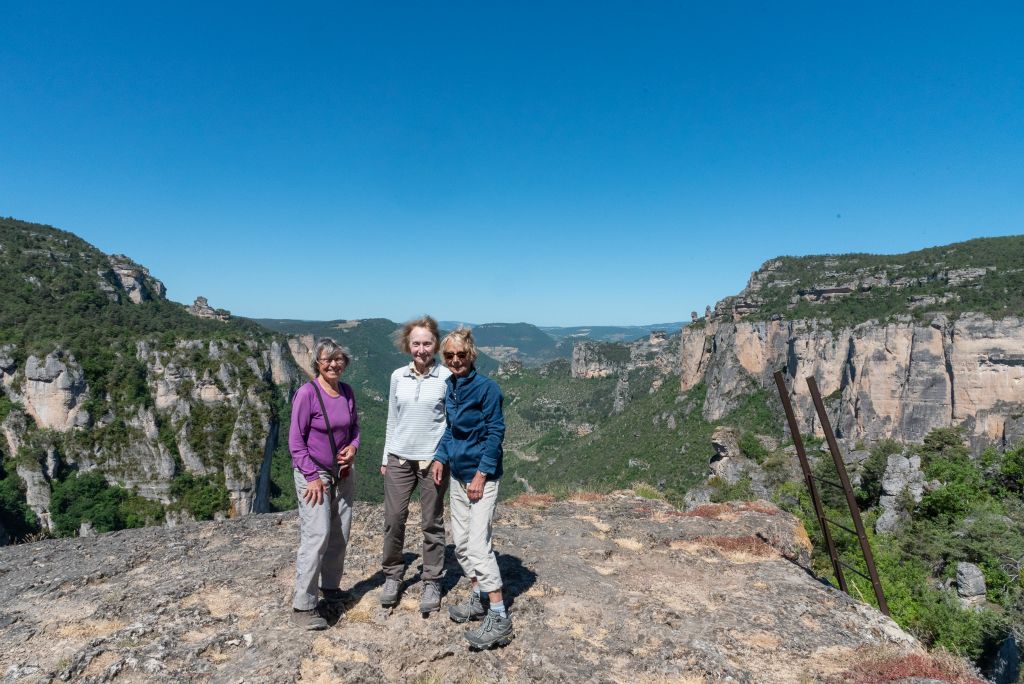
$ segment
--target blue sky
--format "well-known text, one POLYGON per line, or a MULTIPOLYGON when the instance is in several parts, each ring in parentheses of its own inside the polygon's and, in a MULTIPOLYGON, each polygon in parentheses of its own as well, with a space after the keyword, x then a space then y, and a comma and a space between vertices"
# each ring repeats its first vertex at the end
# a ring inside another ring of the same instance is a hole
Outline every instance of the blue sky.
POLYGON ((443 319, 530 322, 547 325, 656 323, 678 320, 742 288, 751 270, 775 255, 862 251, 893 253, 982 236, 1024 233, 1024 8, 1023 3, 859 3, 830 8, 822 3, 379 3, 25 3, 0 1, 0 214, 69 229, 108 252, 125 253, 151 269, 178 302, 201 296, 240 315, 316 319, 412 316, 426 311, 443 319))

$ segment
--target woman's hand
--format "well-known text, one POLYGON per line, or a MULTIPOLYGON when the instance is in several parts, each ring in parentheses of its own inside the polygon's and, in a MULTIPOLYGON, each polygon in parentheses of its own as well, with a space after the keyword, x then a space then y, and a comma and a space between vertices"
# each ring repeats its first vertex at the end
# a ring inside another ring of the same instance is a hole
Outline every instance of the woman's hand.
POLYGON ((482 473, 477 471, 467 488, 467 495, 470 501, 473 502, 480 500, 482 498, 484 489, 486 482, 486 476, 482 473))
POLYGON ((431 469, 434 482, 436 486, 440 486, 442 484, 444 475, 444 465, 436 460, 431 464, 431 469))
POLYGON ((380 468, 380 473, 382 476, 386 476, 387 466, 383 465, 380 468))
POLYGON ((336 456, 337 463, 344 468, 353 464, 356 452, 355 446, 351 444, 339 450, 336 456))
POLYGON ((308 481, 306 488, 303 494, 303 498, 307 505, 314 506, 319 505, 323 502, 324 496, 324 483, 318 478, 312 481, 308 481))

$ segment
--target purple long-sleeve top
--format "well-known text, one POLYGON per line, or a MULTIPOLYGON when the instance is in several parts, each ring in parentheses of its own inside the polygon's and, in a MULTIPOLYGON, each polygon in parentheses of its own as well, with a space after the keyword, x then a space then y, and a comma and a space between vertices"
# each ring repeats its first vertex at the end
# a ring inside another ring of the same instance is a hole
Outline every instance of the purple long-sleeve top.
MULTIPOLYGON (((332 452, 321 407, 312 382, 301 385, 293 397, 289 443, 293 466, 301 472, 308 482, 317 479, 319 470, 336 473, 336 457, 332 452)), ((351 444, 359 449, 360 437, 357 411, 351 386, 340 382, 340 395, 334 398, 320 387, 320 393, 323 398, 337 449, 341 449, 351 444)))

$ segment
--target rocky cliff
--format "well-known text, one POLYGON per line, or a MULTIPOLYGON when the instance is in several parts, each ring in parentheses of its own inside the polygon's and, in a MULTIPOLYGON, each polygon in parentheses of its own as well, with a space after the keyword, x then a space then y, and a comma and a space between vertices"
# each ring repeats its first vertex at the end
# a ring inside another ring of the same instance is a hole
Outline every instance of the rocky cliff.
POLYGON ((836 330, 821 321, 714 321, 706 326, 685 328, 681 340, 682 391, 704 381, 709 391, 703 408, 706 419, 715 420, 726 414, 750 385, 772 388, 771 376, 777 370, 785 371, 799 421, 806 431, 822 435, 805 380, 813 375, 828 403, 834 428, 840 437, 870 440, 889 438, 918 443, 931 429, 961 424, 976 441, 1006 445, 1024 436, 1024 321, 1014 317, 997 320, 970 313, 952 322, 940 314, 924 325, 909 321, 880 324, 874 321, 836 330))
POLYGON ((685 391, 703 382, 708 387, 703 416, 714 421, 726 414, 751 386, 774 390, 771 377, 777 369, 785 372, 800 423, 806 431, 822 435, 804 379, 813 375, 826 399, 837 435, 854 440, 894 439, 916 443, 935 427, 962 426, 978 447, 983 443, 1012 444, 1024 435, 1024 310, 1018 301, 1024 282, 1021 269, 1008 267, 1024 242, 1016 237, 991 241, 979 241, 890 257, 863 255, 771 260, 754 273, 743 292, 718 303, 712 316, 683 329, 680 345, 681 390, 685 391))
MULTIPOLYGON (((197 320, 181 305, 167 300, 164 286, 143 267, 123 255, 108 256, 73 235, 53 228, 0 218, 0 324, 0 457, 18 477, 26 500, 43 530, 54 530, 50 504, 52 490, 73 473, 100 472, 109 483, 173 508, 179 503, 171 492, 175 479, 185 474, 204 477, 227 492, 227 515, 243 515, 259 508, 259 489, 268 487, 266 473, 280 412, 298 375, 284 341, 245 321, 197 320)), ((187 509, 174 514, 188 518, 187 509)))
MULTIPOLYGON (((804 569, 810 546, 797 520, 766 503, 708 506, 683 515, 668 505, 621 493, 556 501, 548 497, 524 497, 501 506, 494 537, 518 636, 507 648, 478 653, 468 651, 460 627, 439 614, 423 620, 417 612, 419 577, 410 571, 407 595, 396 610, 379 607, 379 545, 383 519, 381 508, 367 505, 357 511, 343 586, 352 593, 337 623, 323 633, 299 632, 288 623, 296 534, 295 514, 254 515, 239 520, 119 532, 86 539, 55 540, 0 549, 0 676, 6 681, 320 681, 523 682, 546 681, 819 682, 874 681, 880 671, 940 677, 940 681, 972 681, 959 663, 937 663, 889 619, 812 578, 804 569)), ((468 586, 449 549, 444 602, 458 601, 468 586)), ((412 534, 406 552, 414 567, 417 552, 412 534)))

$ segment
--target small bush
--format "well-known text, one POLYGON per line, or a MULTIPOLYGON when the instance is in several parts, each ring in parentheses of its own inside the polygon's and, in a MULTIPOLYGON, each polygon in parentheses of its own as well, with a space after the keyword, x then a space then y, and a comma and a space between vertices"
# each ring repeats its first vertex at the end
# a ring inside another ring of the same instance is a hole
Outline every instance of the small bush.
POLYGON ((212 520, 216 512, 227 512, 230 504, 229 494, 224 484, 223 476, 218 477, 213 475, 198 477, 186 472, 175 477, 171 484, 170 495, 176 500, 174 507, 180 509, 188 511, 197 520, 212 520))
POLYGON ((753 490, 751 478, 745 474, 735 483, 731 484, 719 477, 714 477, 709 480, 708 484, 711 489, 711 501, 714 503, 720 503, 728 501, 746 501, 756 498, 753 490))
POLYGON ((769 452, 754 433, 750 432, 744 432, 738 441, 738 445, 743 455, 760 464, 764 462, 769 452))

